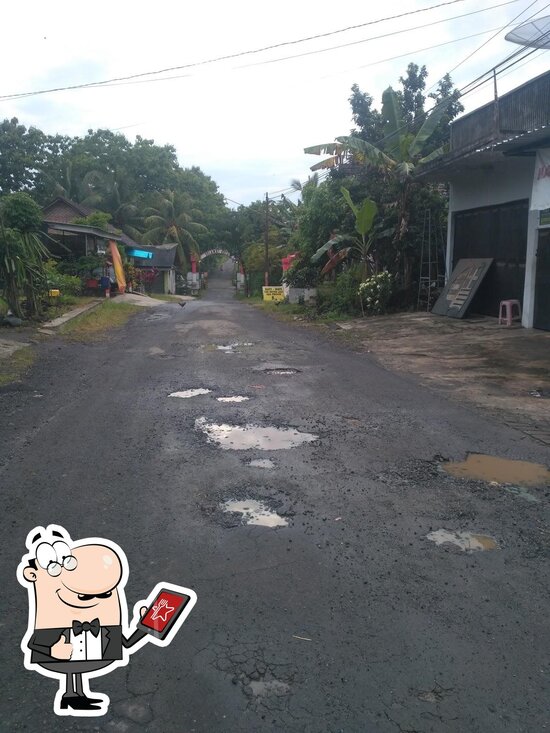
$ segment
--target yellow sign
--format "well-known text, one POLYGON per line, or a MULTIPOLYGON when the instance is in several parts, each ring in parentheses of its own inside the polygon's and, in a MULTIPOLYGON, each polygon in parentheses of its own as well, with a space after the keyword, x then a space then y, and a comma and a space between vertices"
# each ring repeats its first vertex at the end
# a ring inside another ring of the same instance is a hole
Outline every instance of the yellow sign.
POLYGON ((277 286, 265 287, 265 285, 262 289, 263 293, 263 301, 283 301, 285 296, 284 297, 283 286, 277 286))
POLYGON ((60 295, 60 293, 59 289, 50 289, 48 292, 49 297, 59 297, 60 295))

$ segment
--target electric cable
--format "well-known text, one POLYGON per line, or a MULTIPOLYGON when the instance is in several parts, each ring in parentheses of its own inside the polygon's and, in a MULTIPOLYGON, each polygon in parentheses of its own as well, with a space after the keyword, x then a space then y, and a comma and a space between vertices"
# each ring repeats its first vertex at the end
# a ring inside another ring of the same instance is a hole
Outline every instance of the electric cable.
MULTIPOLYGON (((346 32, 360 28, 425 12, 466 1, 467 0, 449 0, 434 5, 378 19, 307 37, 278 43, 255 49, 235 53, 157 70, 149 71, 97 81, 33 91, 0 95, 0 100, 9 100, 63 91, 102 86, 107 84, 141 78, 145 76, 153 76, 169 72, 211 64, 233 59, 310 41, 346 32)), ((509 0, 509 2, 516 2, 520 0, 509 0)))

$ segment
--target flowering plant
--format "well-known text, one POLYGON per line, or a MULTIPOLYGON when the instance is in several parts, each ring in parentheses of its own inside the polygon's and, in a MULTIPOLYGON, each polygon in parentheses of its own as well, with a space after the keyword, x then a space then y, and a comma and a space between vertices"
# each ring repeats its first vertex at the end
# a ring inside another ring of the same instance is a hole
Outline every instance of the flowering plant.
POLYGON ((385 271, 370 277, 359 285, 358 293, 366 313, 376 315, 384 313, 389 299, 391 295, 393 283, 391 274, 385 271))

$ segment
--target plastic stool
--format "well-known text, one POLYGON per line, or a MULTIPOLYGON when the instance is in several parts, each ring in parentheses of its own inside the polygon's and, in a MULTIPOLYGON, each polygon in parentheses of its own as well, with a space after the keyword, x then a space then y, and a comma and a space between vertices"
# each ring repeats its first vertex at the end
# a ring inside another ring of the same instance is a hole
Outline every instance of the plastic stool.
POLYGON ((514 305, 517 309, 517 314, 516 318, 521 319, 521 305, 519 300, 505 300, 500 302, 499 311, 499 325, 505 322, 507 326, 511 326, 514 318, 513 313, 514 305))

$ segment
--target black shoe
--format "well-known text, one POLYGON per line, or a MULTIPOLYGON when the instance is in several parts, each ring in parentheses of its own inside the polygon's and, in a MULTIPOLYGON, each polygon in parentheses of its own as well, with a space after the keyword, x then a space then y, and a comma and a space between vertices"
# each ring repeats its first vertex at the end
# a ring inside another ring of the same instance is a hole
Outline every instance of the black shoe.
POLYGON ((63 709, 71 708, 77 710, 95 710, 99 708, 93 703, 98 703, 103 701, 91 699, 81 696, 67 696, 61 698, 60 708, 63 709))

